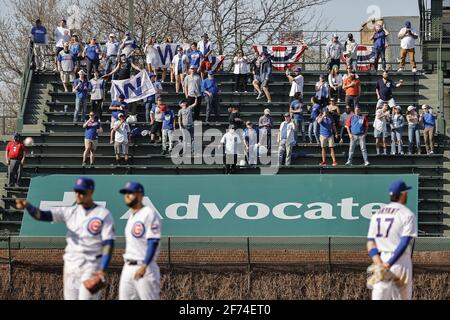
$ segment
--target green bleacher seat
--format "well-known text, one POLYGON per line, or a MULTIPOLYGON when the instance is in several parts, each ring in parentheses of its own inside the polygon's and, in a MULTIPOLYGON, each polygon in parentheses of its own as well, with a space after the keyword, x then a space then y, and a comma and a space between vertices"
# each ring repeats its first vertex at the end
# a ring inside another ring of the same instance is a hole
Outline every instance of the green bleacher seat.
MULTIPOLYGON (((0 229, 7 229, 17 233, 20 229, 21 212, 13 209, 15 197, 26 196, 31 177, 37 174, 100 174, 104 175, 117 174, 132 174, 151 175, 170 174, 174 175, 197 174, 224 174, 223 165, 174 165, 169 157, 161 156, 161 144, 150 144, 148 137, 140 137, 133 139, 130 148, 131 165, 111 165, 114 161, 113 148, 109 143, 109 122, 111 113, 107 110, 111 102, 110 94, 106 95, 102 120, 105 133, 100 135, 96 163, 93 167, 82 167, 81 158, 84 147, 84 131, 81 123, 73 124, 72 120, 75 107, 75 94, 65 93, 58 75, 51 72, 33 75, 32 84, 36 86, 36 91, 31 91, 28 98, 31 102, 25 111, 25 125, 42 125, 39 132, 24 133, 34 139, 35 145, 29 148, 29 155, 24 171, 23 187, 17 188, 5 188, 5 194, 0 200, 6 207, 0 215, 0 229), (67 104, 67 113, 62 112, 67 104)), ((375 147, 372 127, 370 127, 367 144, 371 166, 364 168, 358 147, 355 156, 355 165, 350 167, 344 166, 348 152, 349 143, 336 146, 337 158, 340 165, 336 167, 328 166, 320 168, 320 149, 317 145, 299 143, 293 152, 299 154, 290 167, 280 167, 279 174, 365 174, 419 173, 419 227, 421 235, 441 236, 443 228, 443 198, 446 193, 444 189, 444 155, 445 145, 440 135, 435 135, 436 154, 432 156, 421 155, 403 156, 375 156, 375 147)), ((256 123, 266 108, 270 108, 276 127, 281 123, 283 113, 288 110, 290 85, 283 72, 275 72, 270 88, 273 95, 273 103, 268 104, 264 100, 258 101, 249 84, 247 93, 234 93, 233 74, 222 72, 215 75, 221 89, 221 108, 220 125, 211 127, 224 133, 228 125, 227 107, 240 105, 242 118, 256 123)), ((408 105, 419 105, 420 93, 422 74, 403 73, 391 73, 393 81, 404 80, 404 85, 394 91, 394 96, 398 104, 402 106, 405 112, 408 105)), ((376 104, 375 85, 382 75, 369 72, 360 72, 363 90, 360 103, 372 126, 376 104)), ((304 102, 309 105, 310 99, 314 94, 314 86, 323 71, 304 71, 305 89, 304 102)), ((184 97, 180 94, 175 94, 175 85, 171 83, 163 83, 163 99, 177 112, 179 108, 176 103, 184 97)), ((143 122, 145 115, 143 102, 134 104, 140 122, 131 125, 148 128, 148 124, 143 122)), ((235 174, 259 174, 261 169, 257 167, 242 167, 235 174)), ((407 132, 406 127, 403 131, 404 152, 407 152, 407 132)), ((344 93, 342 93, 340 107, 342 112, 344 105, 344 93)), ((201 118, 205 118, 205 105, 201 110, 201 118)), ((307 127, 308 113, 304 113, 307 127)), ((205 141, 202 145, 206 146, 211 143, 205 141)), ((422 147, 424 151, 423 138, 421 138, 422 147)), ((111 87, 108 82, 107 91, 111 87)))

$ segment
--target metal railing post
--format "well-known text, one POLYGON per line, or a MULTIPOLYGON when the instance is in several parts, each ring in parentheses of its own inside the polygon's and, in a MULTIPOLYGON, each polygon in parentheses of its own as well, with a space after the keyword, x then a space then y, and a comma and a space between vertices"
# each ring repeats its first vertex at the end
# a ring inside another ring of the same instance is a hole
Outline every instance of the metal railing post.
POLYGON ((328 258, 329 272, 331 273, 332 268, 331 261, 331 237, 328 237, 328 258))
POLYGON ((331 299, 332 294, 331 293, 332 284, 331 283, 331 274, 332 270, 331 265, 331 237, 328 237, 328 273, 328 299, 331 299))
POLYGON ((8 272, 8 286, 10 293, 12 290, 12 266, 11 249, 11 237, 12 236, 8 235, 8 272))
POLYGON ((171 237, 168 237, 168 261, 169 269, 171 269, 171 237))
POLYGON ((322 33, 323 32, 319 31, 319 70, 322 71, 322 33))
POLYGON ((251 238, 247 237, 247 289, 248 297, 250 297, 251 291, 251 264, 250 245, 250 239, 251 238))

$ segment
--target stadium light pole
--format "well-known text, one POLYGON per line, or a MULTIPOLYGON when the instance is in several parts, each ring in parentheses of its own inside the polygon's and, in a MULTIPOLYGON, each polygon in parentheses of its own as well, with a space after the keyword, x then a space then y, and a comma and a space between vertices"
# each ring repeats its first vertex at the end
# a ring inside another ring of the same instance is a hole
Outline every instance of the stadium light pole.
POLYGON ((128 3, 129 3, 129 7, 128 28, 129 30, 132 34, 134 37, 134 19, 135 21, 134 12, 134 0, 129 0, 128 3))

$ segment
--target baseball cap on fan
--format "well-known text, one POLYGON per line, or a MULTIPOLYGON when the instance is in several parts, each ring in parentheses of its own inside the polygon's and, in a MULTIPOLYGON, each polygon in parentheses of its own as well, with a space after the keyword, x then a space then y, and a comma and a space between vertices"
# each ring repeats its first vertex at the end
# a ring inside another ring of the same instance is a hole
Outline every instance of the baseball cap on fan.
POLYGON ((80 178, 78 179, 77 179, 73 188, 74 191, 83 191, 81 192, 90 191, 94 191, 95 189, 95 181, 89 178, 80 178))

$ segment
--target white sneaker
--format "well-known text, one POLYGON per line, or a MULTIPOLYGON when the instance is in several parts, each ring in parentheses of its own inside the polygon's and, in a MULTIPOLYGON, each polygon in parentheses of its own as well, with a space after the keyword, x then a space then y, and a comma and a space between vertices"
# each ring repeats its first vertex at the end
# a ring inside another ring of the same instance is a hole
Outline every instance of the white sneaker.
POLYGON ((430 151, 430 154, 434 154, 434 151, 430 151))
POLYGON ((365 162, 364 166, 367 166, 365 167, 370 166, 370 163, 369 162, 365 162))
POLYGON ((412 70, 413 73, 416 73, 417 71, 416 67, 415 69, 414 67, 412 70))
POLYGON ((400 68, 396 71, 399 72, 403 72, 403 68, 400 68))
POLYGON ((353 162, 349 161, 344 165, 346 166, 350 166, 353 164, 351 163, 353 162))

